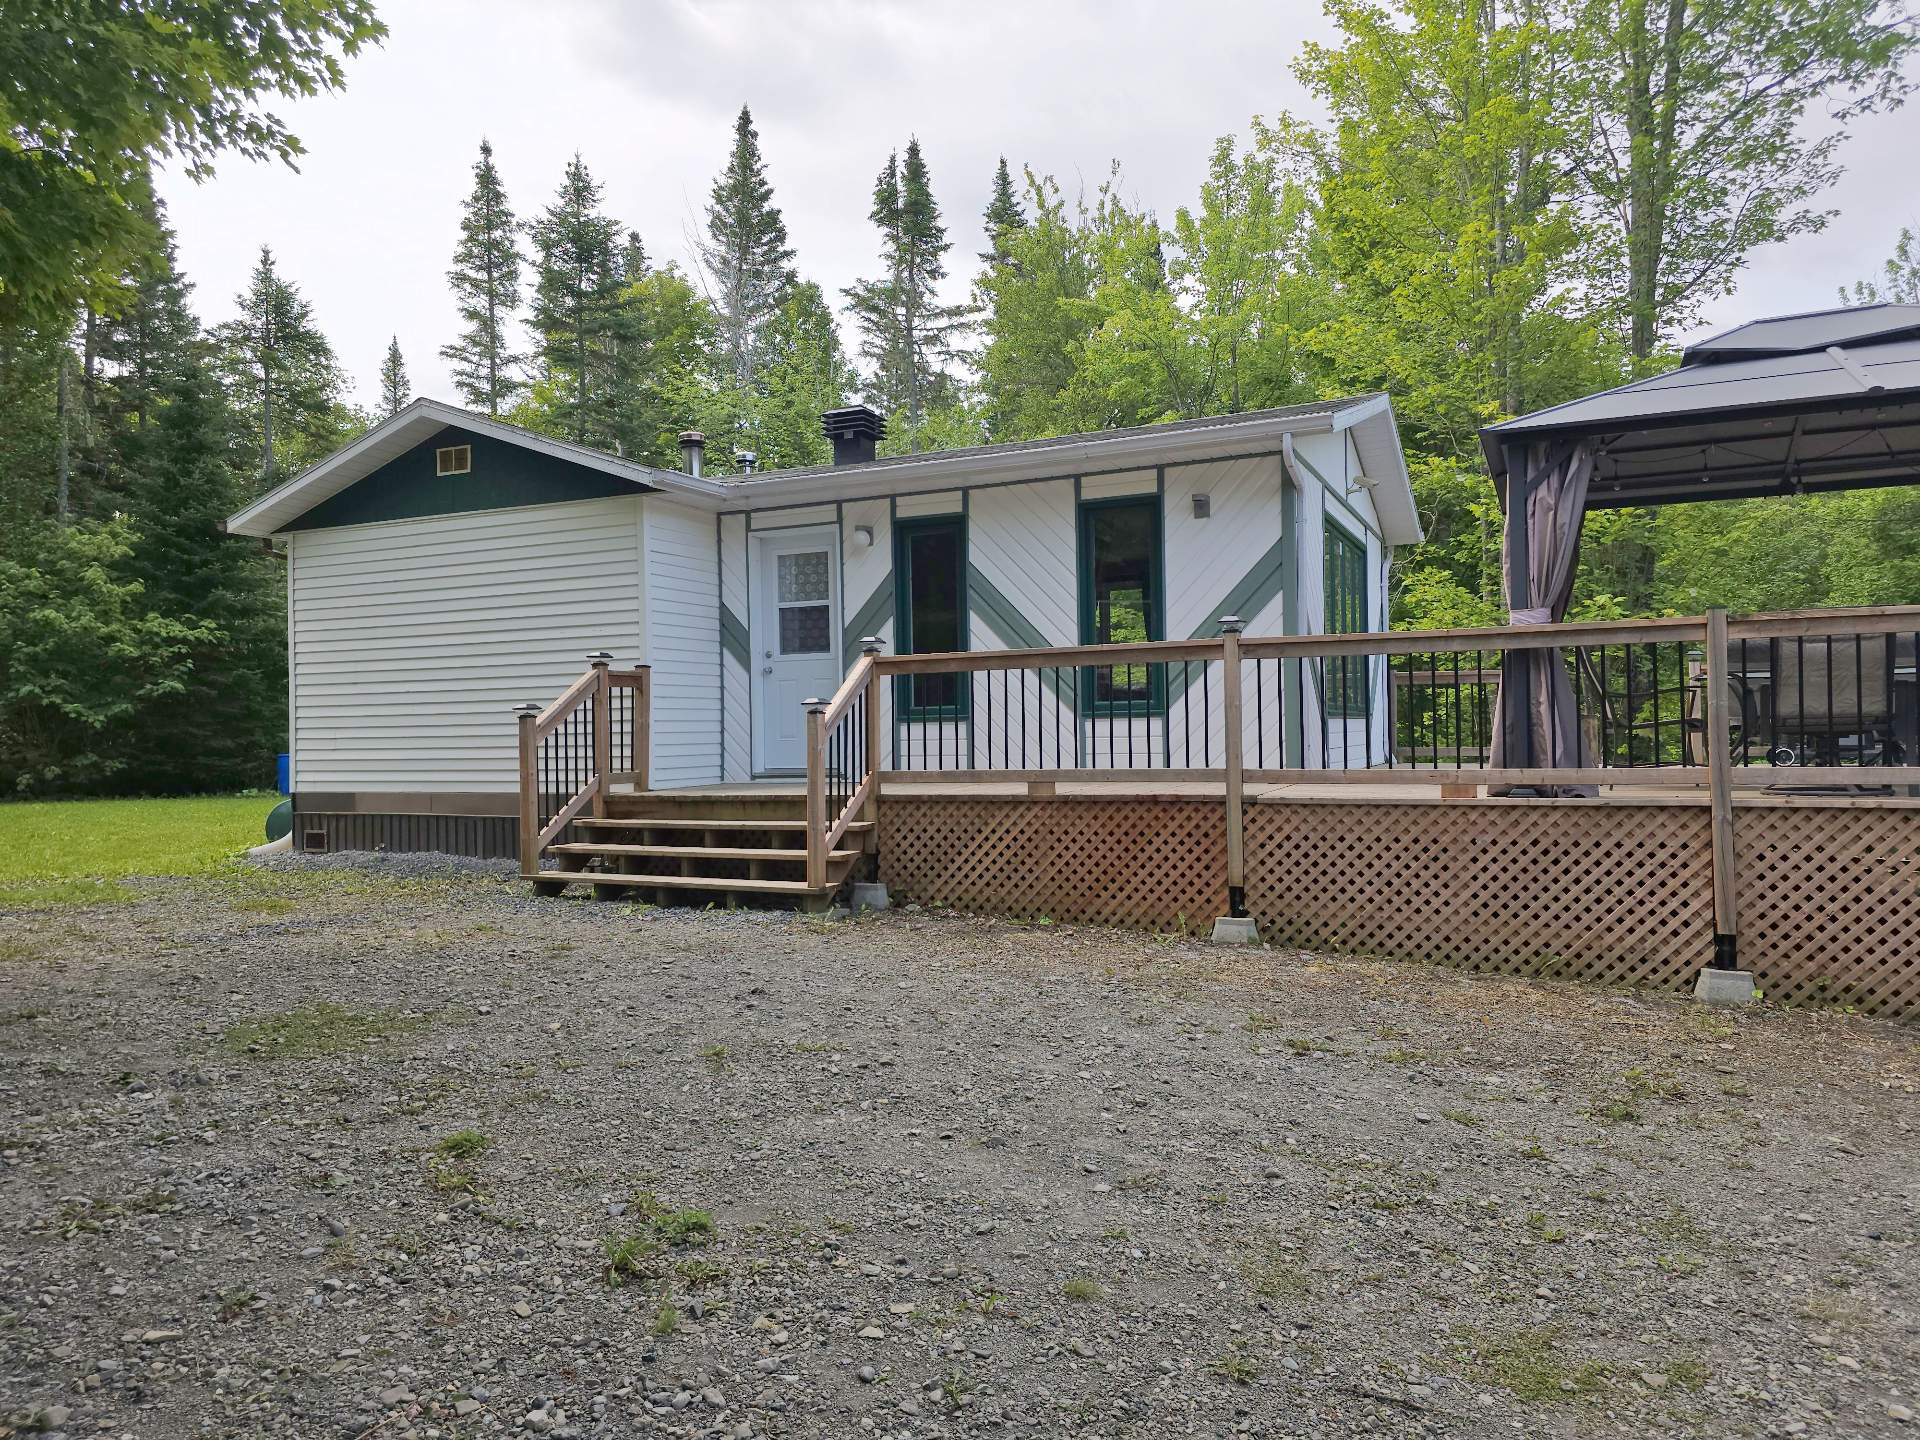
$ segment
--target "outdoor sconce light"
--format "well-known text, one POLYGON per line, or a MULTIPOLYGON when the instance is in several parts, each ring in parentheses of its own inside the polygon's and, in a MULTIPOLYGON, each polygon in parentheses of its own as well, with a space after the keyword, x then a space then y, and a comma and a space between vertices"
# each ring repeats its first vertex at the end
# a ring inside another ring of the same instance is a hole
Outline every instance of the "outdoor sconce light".
POLYGON ((1210 494, 1197 492, 1192 497, 1192 506, 1194 519, 1205 519, 1210 517, 1210 494))
POLYGON ((856 525, 854 529, 855 537, 863 547, 871 548, 875 543, 874 527, 870 525, 856 525))

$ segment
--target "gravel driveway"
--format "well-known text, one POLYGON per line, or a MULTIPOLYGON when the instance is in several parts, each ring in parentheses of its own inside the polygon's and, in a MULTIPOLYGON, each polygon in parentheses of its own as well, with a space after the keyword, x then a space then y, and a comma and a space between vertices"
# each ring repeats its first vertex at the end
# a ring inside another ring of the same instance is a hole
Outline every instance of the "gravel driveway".
POLYGON ((150 884, 139 904, 0 917, 0 1425, 85 1436, 644 1435, 763 1436, 1920 1435, 1919 1031, 1820 1012, 1721 1015, 1667 999, 1105 931, 902 912, 850 921, 545 901, 473 869, 372 862, 150 884))

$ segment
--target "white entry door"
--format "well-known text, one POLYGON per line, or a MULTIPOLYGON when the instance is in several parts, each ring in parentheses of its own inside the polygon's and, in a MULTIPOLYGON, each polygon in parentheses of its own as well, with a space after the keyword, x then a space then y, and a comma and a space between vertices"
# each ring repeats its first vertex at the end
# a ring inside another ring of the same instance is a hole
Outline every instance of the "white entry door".
POLYGON ((796 530, 754 536, 752 650, 754 661, 755 768, 758 773, 804 771, 806 767, 805 701, 809 698, 829 699, 837 689, 842 675, 839 650, 837 530, 796 530))

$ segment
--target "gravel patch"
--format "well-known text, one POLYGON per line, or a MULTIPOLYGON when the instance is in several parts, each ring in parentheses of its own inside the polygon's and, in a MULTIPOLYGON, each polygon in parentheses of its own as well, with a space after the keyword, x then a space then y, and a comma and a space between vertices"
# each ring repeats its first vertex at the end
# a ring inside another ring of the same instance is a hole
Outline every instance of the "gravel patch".
POLYGON ((1918 1035, 1913 1028, 1815 1012, 1725 1015, 1660 998, 1059 925, 1027 926, 912 910, 839 922, 767 911, 692 912, 530 897, 499 865, 420 856, 282 857, 215 882, 151 881, 133 905, 0 915, 0 1426, 82 1435, 462 1436, 1855 1436, 1920 1434, 1918 1035))

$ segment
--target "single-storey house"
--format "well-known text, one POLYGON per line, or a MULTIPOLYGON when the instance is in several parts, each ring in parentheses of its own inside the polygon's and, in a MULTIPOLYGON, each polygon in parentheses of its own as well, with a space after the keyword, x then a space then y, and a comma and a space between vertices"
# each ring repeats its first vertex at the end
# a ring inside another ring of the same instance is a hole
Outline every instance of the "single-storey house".
MULTIPOLYGON (((1223 614, 1239 614, 1249 636, 1384 630, 1391 551, 1421 534, 1390 401, 1375 394, 1242 414, 926 454, 875 458, 884 422, 861 406, 823 416, 834 464, 725 477, 702 473, 703 440, 689 431, 680 470, 656 468, 428 400, 417 401, 229 518, 228 531, 283 544, 287 563, 291 785, 303 833, 354 816, 353 844, 512 855, 517 781, 514 705, 551 700, 580 674, 590 651, 651 667, 650 784, 658 789, 791 776, 806 769, 804 700, 832 694, 870 635, 890 654, 1212 637, 1223 614)), ((934 765, 972 745, 969 704, 956 675, 922 677, 890 720, 890 745, 934 765)), ((1122 732, 1107 723, 1095 745, 1172 749, 1178 742, 1165 682, 1116 667, 1074 709, 1126 707, 1122 732)), ((1288 741, 1300 763, 1321 764, 1314 746, 1386 754, 1385 707, 1353 702, 1350 685, 1308 704, 1326 712, 1288 741)))

